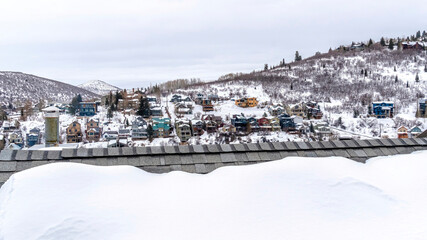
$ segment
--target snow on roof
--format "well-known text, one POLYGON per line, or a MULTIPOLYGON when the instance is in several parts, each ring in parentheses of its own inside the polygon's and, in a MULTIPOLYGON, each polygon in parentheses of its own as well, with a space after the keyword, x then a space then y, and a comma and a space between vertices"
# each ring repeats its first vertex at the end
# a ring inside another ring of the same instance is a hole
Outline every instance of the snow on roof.
POLYGON ((42 109, 42 111, 60 111, 60 109, 54 106, 52 106, 42 109))
POLYGON ((375 104, 380 104, 384 103, 389 104, 394 104, 394 102, 392 101, 376 101, 372 103, 375 104))

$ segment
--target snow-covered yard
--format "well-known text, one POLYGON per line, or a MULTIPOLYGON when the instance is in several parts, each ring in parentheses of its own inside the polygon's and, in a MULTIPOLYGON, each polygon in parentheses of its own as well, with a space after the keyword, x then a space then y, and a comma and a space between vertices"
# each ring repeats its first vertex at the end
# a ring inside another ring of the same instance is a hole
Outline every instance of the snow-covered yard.
POLYGON ((103 167, 69 163, 57 163, 34 168, 13 175, 0 190, 0 239, 204 239, 388 239, 426 239, 427 233, 427 174, 427 151, 410 154, 375 158, 363 164, 339 157, 323 158, 306 158, 290 157, 283 160, 247 166, 224 167, 206 175, 201 175, 176 172, 165 174, 151 174, 130 166, 103 167))

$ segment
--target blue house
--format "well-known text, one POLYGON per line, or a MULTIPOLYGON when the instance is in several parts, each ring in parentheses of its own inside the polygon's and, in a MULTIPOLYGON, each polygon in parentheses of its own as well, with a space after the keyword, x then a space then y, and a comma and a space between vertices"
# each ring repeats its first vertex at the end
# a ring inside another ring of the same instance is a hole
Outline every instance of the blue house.
POLYGON ((95 115, 97 112, 97 104, 94 102, 81 102, 79 108, 79 115, 82 116, 86 116, 90 117, 95 115))
POLYGON ((37 144, 40 144, 40 130, 38 128, 34 128, 30 130, 30 131, 27 135, 27 143, 28 147, 31 147, 37 144))
POLYGON ((383 101, 381 102, 373 102, 372 105, 372 112, 375 117, 380 118, 392 118, 394 115, 394 103, 392 102, 387 101, 383 101))
POLYGON ((248 121, 247 118, 241 115, 234 115, 232 119, 231 120, 232 125, 235 127, 237 132, 246 132, 247 130, 248 121))
POLYGON ((296 130, 296 124, 293 117, 290 117, 290 116, 286 114, 283 114, 279 116, 280 125, 282 130, 285 131, 292 131, 296 130))

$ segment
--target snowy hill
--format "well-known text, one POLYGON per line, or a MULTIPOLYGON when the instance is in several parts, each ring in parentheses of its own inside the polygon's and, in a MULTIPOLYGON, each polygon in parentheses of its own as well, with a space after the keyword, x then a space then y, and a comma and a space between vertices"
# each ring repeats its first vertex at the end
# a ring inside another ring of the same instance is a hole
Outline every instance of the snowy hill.
POLYGON ((117 87, 100 80, 95 80, 82 84, 78 85, 79 88, 82 88, 97 94, 103 96, 109 94, 110 91, 114 92, 116 91, 120 91, 121 89, 117 87))
POLYGON ((104 167, 73 163, 56 163, 34 168, 14 174, 0 189, 0 239, 217 239, 327 239, 331 240, 340 239, 388 239, 425 239, 427 235, 427 214, 425 204, 427 200, 426 176, 427 166, 427 150, 411 154, 374 158, 363 164, 340 157, 320 158, 308 158, 290 157, 277 161, 246 166, 224 167, 206 175, 190 174, 178 171, 165 174, 151 174, 130 166, 104 167))
POLYGON ((36 76, 19 72, 12 72, 4 71, 0 73, 0 103, 7 106, 11 102, 15 107, 28 100, 30 100, 36 104, 40 99, 61 102, 71 102, 72 98, 80 93, 83 99, 89 99, 99 97, 97 94, 75 86, 61 82, 36 76))
POLYGON ((299 61, 273 67, 266 70, 249 73, 229 74, 216 81, 189 87, 178 92, 195 96, 197 92, 217 94, 225 98, 237 98, 245 96, 252 96, 257 97, 266 102, 270 101, 289 104, 312 100, 325 103, 327 110, 332 113, 352 112, 356 110, 362 114, 367 112, 368 106, 372 101, 383 100, 394 101, 399 108, 399 112, 408 109, 411 105, 415 106, 417 98, 424 97, 427 92, 427 78, 426 65, 427 60, 425 51, 401 50, 391 50, 376 46, 360 51, 345 51, 337 50, 315 56, 299 61), (253 95, 250 89, 255 89, 257 94, 253 95), (263 92, 258 92, 261 87, 263 92))

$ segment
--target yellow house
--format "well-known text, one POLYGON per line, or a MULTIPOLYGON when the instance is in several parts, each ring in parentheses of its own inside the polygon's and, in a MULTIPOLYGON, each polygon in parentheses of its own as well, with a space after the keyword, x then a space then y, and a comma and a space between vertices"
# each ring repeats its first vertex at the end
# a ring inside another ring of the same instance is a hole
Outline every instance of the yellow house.
POLYGON ((250 97, 252 98, 245 98, 237 99, 235 102, 235 103, 237 106, 246 108, 247 107, 254 107, 258 105, 258 102, 256 98, 254 97, 250 97))

